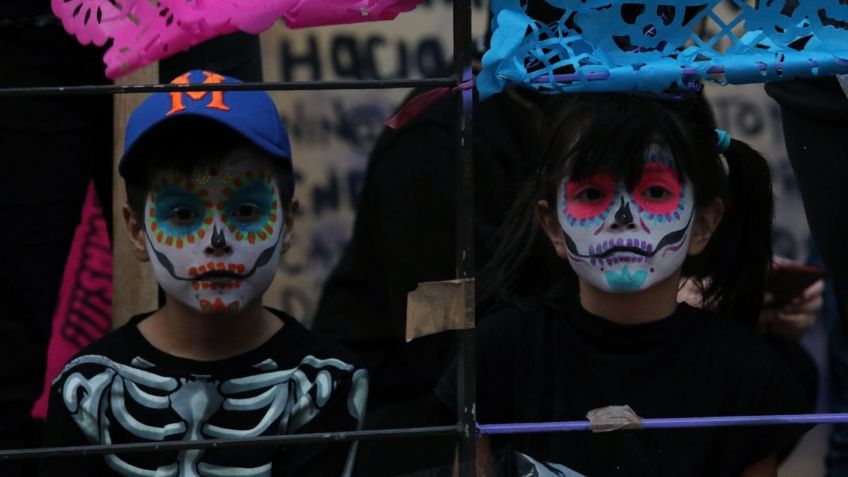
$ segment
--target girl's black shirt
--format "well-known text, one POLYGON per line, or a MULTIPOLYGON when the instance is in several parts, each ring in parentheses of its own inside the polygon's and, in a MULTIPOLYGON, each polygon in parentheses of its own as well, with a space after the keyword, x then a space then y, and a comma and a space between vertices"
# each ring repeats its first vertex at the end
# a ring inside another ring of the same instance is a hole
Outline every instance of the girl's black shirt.
MULTIPOLYGON (((796 380, 760 337, 743 325, 681 303, 673 315, 657 321, 636 325, 619 325, 586 312, 576 300, 550 300, 532 306, 506 308, 483 320, 477 331, 477 414, 479 423, 505 423, 585 420, 589 410, 614 405, 629 405, 641 418, 792 414, 811 412, 811 405, 796 380)), ((663 429, 593 433, 586 431, 492 436, 494 457, 504 468, 504 475, 515 475, 518 468, 536 465, 568 474, 564 468, 588 476, 738 476, 745 468, 790 445, 809 427, 802 426, 754 426, 687 429, 663 429)), ((435 391, 441 400, 450 406, 456 405, 456 374, 453 366, 435 391)))

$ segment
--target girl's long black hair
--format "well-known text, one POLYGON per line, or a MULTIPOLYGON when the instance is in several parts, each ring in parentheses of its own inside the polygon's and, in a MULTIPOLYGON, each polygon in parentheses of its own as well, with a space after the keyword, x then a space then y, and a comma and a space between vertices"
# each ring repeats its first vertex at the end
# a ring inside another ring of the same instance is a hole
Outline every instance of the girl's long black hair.
POLYGON ((708 206, 717 197, 724 201, 724 215, 704 251, 696 256, 686 257, 682 274, 701 284, 704 300, 724 315, 753 323, 762 304, 765 280, 771 261, 772 192, 768 166, 764 158, 745 143, 732 139, 722 159, 717 149, 716 125, 711 109, 701 93, 694 93, 685 99, 665 100, 622 94, 565 94, 551 100, 546 107, 541 164, 538 176, 528 182, 522 190, 499 233, 500 246, 490 262, 481 272, 481 300, 496 297, 513 303, 540 293, 539 284, 563 277, 572 280, 576 291, 576 278, 566 261, 555 255, 535 217, 534 206, 540 199, 554 205, 558 184, 566 174, 579 181, 602 169, 631 188, 637 183, 643 167, 645 152, 652 142, 663 142, 670 150, 682 174, 689 178, 694 188, 696 208, 708 206))

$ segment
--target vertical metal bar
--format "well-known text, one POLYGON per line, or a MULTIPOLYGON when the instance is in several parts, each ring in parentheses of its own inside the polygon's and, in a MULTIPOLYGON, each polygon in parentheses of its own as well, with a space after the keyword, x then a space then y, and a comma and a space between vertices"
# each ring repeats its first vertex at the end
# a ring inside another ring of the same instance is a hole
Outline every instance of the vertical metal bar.
MULTIPOLYGON (((458 97, 458 117, 456 171, 457 175, 456 208, 456 276, 460 279, 474 278, 474 262, 473 143, 472 133, 473 89, 463 89, 458 97)), ((459 476, 473 477, 475 473, 475 450, 476 436, 475 419, 476 385, 474 328, 458 331, 458 382, 457 405, 458 421, 464 429, 458 440, 459 476)), ((472 80, 471 0, 454 0, 453 20, 454 66, 457 77, 464 81, 472 80)), ((466 322, 474 323, 474 287, 472 281, 466 289, 465 304, 466 322)))

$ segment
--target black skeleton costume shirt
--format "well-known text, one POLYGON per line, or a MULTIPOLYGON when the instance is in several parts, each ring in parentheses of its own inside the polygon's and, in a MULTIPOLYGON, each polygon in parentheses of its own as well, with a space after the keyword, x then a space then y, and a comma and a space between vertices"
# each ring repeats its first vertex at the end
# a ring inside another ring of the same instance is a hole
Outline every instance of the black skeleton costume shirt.
MULTIPOLYGON (((285 325, 265 343, 253 350, 231 358, 206 362, 175 357, 153 347, 140 333, 137 326, 147 315, 137 317, 81 352, 65 366, 52 385, 45 437, 47 446, 59 446, 212 439, 233 439, 285 434, 358 430, 362 420, 367 398, 367 373, 342 349, 313 335, 292 317, 272 309, 285 325)), ((113 475, 137 477, 180 476, 331 476, 348 474, 353 464, 356 446, 349 443, 322 443, 282 446, 245 447, 47 459, 41 463, 41 475, 113 475)))

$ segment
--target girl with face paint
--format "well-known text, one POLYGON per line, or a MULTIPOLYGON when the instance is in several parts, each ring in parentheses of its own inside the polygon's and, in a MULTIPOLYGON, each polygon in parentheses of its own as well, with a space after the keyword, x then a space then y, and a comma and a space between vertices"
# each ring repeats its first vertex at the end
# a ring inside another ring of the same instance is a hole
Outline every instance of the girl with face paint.
MULTIPOLYGON (((482 424, 583 420, 591 409, 628 404, 639 417, 721 416, 810 412, 810 404, 792 375, 754 331, 771 256, 770 232, 772 200, 769 172, 764 159, 745 144, 733 139, 723 152, 710 110, 701 96, 669 101, 614 94, 563 95, 549 102, 539 175, 524 188, 499 234, 501 247, 481 276, 481 301, 496 297, 509 303, 483 319, 478 329, 478 419, 482 424), (702 293, 716 311, 699 310, 677 302, 678 283, 682 277, 711 278, 702 293), (557 283, 550 290, 530 290, 526 283, 557 283), (550 274, 551 279, 537 280, 539 274, 550 274)), ((792 443, 805 429, 783 428, 640 431, 594 434, 574 432, 490 437, 482 446, 515 475, 559 475, 776 476, 776 453, 792 443)), ((447 406, 455 402, 454 376, 450 372, 435 392, 447 406)))
MULTIPOLYGON (((637 184, 631 188, 620 181, 616 181, 602 170, 583 180, 576 180, 564 176, 557 192, 556 217, 559 227, 552 227, 550 204, 543 200, 538 203, 538 213, 558 253, 566 258, 580 278, 584 288, 590 286, 604 293, 634 294, 646 291, 668 279, 676 276, 688 252, 696 221, 691 182, 680 173, 667 147, 659 143, 652 143, 645 154, 644 166, 637 184)), ((703 220, 716 221, 718 217, 710 217, 703 220)), ((713 214, 721 213, 719 209, 709 211, 713 214)))
POLYGON ((665 316, 675 309, 677 281, 681 276, 696 279, 711 278, 703 292, 704 299, 730 319, 754 324, 761 305, 765 278, 771 259, 772 192, 766 160, 744 143, 733 139, 724 153, 717 151, 718 138, 712 112, 701 96, 678 101, 661 101, 622 95, 563 95, 548 106, 543 151, 538 177, 525 186, 498 235, 502 245, 482 275, 481 296, 519 303, 540 290, 521 289, 527 274, 551 273, 580 291, 581 301, 599 299, 599 306, 621 306, 622 310, 634 309, 626 303, 641 299, 652 306, 637 318, 623 312, 622 319, 640 321, 665 316), (542 231, 547 240, 539 240, 542 231))

